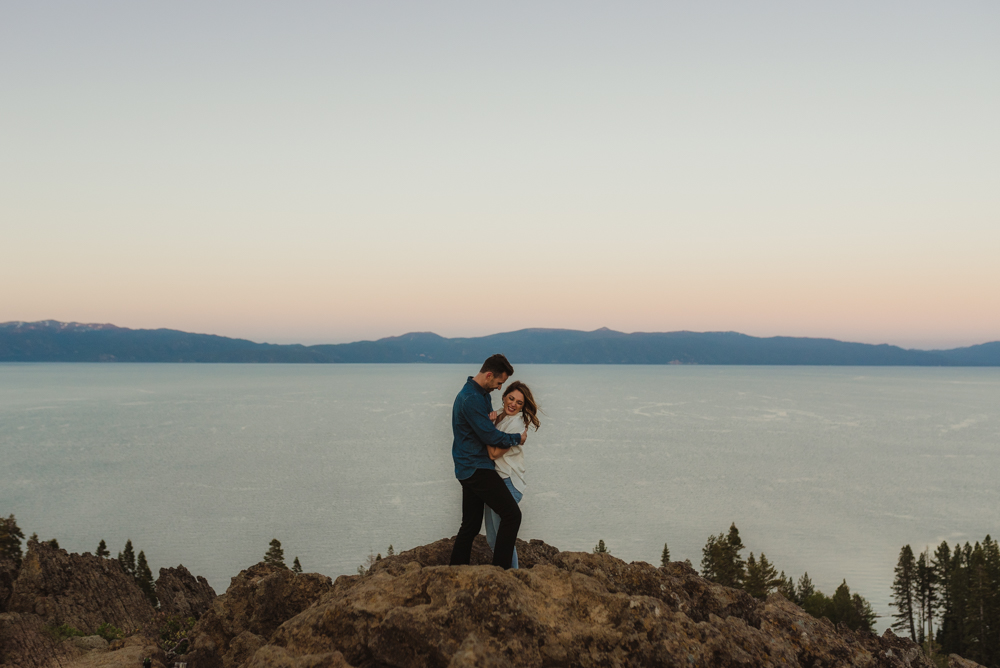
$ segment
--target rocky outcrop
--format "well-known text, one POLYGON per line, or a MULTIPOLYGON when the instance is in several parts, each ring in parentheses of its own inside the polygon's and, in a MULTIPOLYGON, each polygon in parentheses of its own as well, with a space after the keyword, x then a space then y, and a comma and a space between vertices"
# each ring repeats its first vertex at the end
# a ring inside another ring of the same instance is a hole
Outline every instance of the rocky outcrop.
POLYGON ((166 668, 175 666, 173 661, 168 661, 153 639, 137 635, 112 643, 112 648, 107 649, 95 648, 74 659, 61 662, 57 668, 141 668, 144 658, 150 658, 152 668, 166 668))
POLYGON ((21 565, 8 605, 8 611, 36 615, 47 624, 68 624, 88 634, 95 633, 102 623, 108 623, 128 632, 149 625, 154 617, 154 609, 132 578, 127 575, 116 560, 100 558, 89 554, 70 554, 66 551, 37 541, 28 541, 28 550, 21 565))
POLYGON ((983 668, 981 665, 973 661, 967 660, 956 654, 950 654, 948 657, 948 664, 949 668, 983 668))
MULTIPOLYGON (((372 574, 383 571, 398 574, 410 563, 415 563, 421 566, 436 566, 449 564, 454 538, 439 540, 430 544, 416 547, 412 549, 390 557, 386 557, 376 562, 371 569, 372 574)), ((530 568, 539 564, 548 564, 553 557, 559 553, 558 549, 536 539, 525 541, 518 539, 516 543, 520 568, 530 568)), ((474 539, 470 562, 471 565, 490 565, 492 561, 492 553, 484 535, 479 535, 474 539)))
POLYGON ((199 618, 208 610, 216 596, 215 592, 204 577, 200 576, 196 578, 182 564, 175 568, 161 568, 156 583, 156 594, 159 601, 160 611, 168 616, 192 617, 199 618))
POLYGON ((854 632, 814 618, 776 594, 763 603, 741 591, 716 585, 698 576, 689 566, 677 562, 660 569, 641 562, 628 564, 607 554, 563 553, 541 543, 527 543, 535 550, 524 554, 525 569, 505 571, 489 565, 452 567, 434 564, 450 553, 450 541, 441 541, 379 561, 368 576, 341 576, 323 598, 280 626, 246 661, 245 668, 316 668, 330 666, 698 666, 848 666, 933 668, 915 644, 887 632, 884 636, 854 632))
POLYGON ((302 612, 334 588, 329 577, 316 574, 297 574, 283 567, 260 563, 234 577, 226 593, 216 598, 197 623, 192 633, 194 640, 192 649, 183 659, 200 668, 234 668, 243 664, 265 645, 279 625, 302 612))
POLYGON ((14 613, 0 613, 0 668, 48 668, 54 665, 60 666, 81 654, 81 650, 75 648, 72 644, 55 642, 46 631, 46 624, 38 615, 14 613))
MULTIPOLYGON (((490 555, 483 539, 476 539, 471 566, 449 567, 452 540, 443 540, 379 560, 366 575, 341 576, 334 582, 319 574, 297 574, 280 567, 260 563, 238 574, 224 595, 209 599, 211 588, 182 568, 161 570, 160 580, 174 615, 205 608, 190 637, 192 649, 184 657, 168 658, 152 636, 138 634, 105 647, 96 638, 56 640, 51 625, 64 622, 88 631, 95 611, 101 610, 101 620, 124 626, 142 619, 146 599, 115 561, 68 554, 49 545, 32 544, 12 588, 9 612, 0 613, 0 668, 125 668, 150 655, 156 668, 183 660, 192 668, 327 668, 557 666, 736 666, 933 668, 916 644, 887 632, 881 636, 852 631, 812 617, 777 594, 762 603, 741 591, 712 584, 682 562, 658 568, 642 562, 626 563, 608 554, 562 552, 539 541, 517 542, 522 569, 505 571, 489 565, 490 555)), ((974 664, 953 655, 950 666, 974 668, 974 664)))

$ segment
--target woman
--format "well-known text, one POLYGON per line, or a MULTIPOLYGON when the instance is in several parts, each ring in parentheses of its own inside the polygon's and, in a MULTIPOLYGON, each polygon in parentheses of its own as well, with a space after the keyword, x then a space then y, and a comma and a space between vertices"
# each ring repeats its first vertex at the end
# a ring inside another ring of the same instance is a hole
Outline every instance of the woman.
MULTIPOLYGON (((537 431, 540 425, 537 415, 538 407, 528 386, 519 381, 514 381, 505 390, 502 398, 503 410, 490 415, 498 429, 507 433, 521 433, 531 426, 537 431)), ((517 503, 522 499, 525 486, 525 464, 521 446, 514 446, 506 450, 487 446, 490 458, 493 459, 496 471, 504 481, 517 503)), ((488 506, 485 513, 487 538, 490 548, 494 548, 500 517, 488 506)), ((510 568, 518 568, 517 553, 515 548, 510 568)))

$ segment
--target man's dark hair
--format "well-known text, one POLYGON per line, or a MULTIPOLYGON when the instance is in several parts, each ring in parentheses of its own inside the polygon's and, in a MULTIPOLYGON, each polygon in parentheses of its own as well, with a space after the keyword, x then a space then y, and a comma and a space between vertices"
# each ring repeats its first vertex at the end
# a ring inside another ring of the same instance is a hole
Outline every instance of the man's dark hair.
POLYGON ((495 377, 505 373, 509 378, 513 373, 513 367, 503 354, 494 354, 485 360, 479 372, 484 373, 488 372, 493 374, 495 377))

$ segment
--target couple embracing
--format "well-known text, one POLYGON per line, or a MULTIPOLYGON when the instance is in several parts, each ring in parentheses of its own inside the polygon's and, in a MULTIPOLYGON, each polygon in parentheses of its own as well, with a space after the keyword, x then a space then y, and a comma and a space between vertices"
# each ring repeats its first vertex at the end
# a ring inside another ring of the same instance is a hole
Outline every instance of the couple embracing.
POLYGON ((522 447, 527 439, 528 427, 538 428, 537 406, 529 388, 518 380, 511 383, 503 393, 503 409, 493 412, 490 393, 502 387, 513 373, 513 368, 503 355, 497 354, 487 358, 476 376, 470 376, 453 404, 452 424, 454 437, 452 451, 456 476, 462 487, 462 520, 450 560, 451 565, 469 564, 473 540, 482 527, 485 512, 487 538, 493 553, 493 564, 505 568, 518 568, 515 542, 521 521, 521 512, 518 506, 525 488, 525 467, 522 447))

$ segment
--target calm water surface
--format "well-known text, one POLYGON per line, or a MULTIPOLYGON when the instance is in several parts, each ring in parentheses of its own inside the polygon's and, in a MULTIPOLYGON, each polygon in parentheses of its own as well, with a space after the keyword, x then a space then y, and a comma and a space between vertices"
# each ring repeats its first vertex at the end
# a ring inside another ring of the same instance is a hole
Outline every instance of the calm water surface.
MULTIPOLYGON (((564 550, 590 550, 600 538, 618 558, 657 563, 665 541, 675 559, 689 558, 697 567, 706 538, 737 523, 747 548, 796 578, 804 571, 829 595, 842 580, 871 601, 880 615, 889 615, 889 586, 899 549, 997 536, 1000 380, 999 369, 521 365, 514 376, 530 384, 543 407, 542 428, 526 445, 528 481, 521 538, 540 538, 564 550)), ((450 406, 472 368, 454 365, 43 365, 0 365, 0 515, 15 514, 21 527, 72 551, 94 551, 102 537, 115 554, 129 537, 156 568, 182 563, 223 592, 231 576, 261 559, 272 537, 281 540, 288 563, 298 555, 305 569, 334 576, 353 572, 369 553, 408 548, 456 533, 460 518, 460 491, 450 459, 450 406)))

